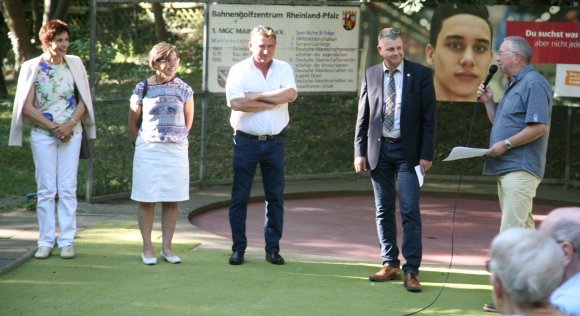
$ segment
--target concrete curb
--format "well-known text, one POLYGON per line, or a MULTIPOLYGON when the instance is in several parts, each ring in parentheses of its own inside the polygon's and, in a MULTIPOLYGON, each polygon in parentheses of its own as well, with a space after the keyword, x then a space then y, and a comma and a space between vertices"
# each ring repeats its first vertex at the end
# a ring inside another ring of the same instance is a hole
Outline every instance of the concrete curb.
POLYGON ((29 260, 34 257, 34 253, 36 252, 36 249, 32 249, 34 250, 30 250, 24 255, 23 255, 12 261, 6 265, 2 266, 0 266, 0 275, 1 275, 10 271, 18 267, 29 260))

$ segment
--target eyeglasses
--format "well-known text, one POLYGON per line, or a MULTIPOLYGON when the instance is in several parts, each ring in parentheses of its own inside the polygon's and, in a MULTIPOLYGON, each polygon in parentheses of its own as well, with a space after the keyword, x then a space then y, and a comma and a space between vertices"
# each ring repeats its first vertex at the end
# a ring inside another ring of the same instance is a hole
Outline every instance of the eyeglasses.
POLYGON ((168 63, 171 64, 177 64, 180 60, 180 58, 176 58, 172 59, 160 59, 156 62, 166 64, 168 63))
POLYGON ((498 51, 497 55, 500 56, 504 57, 503 56, 505 55, 510 54, 518 54, 517 52, 511 51, 504 52, 498 51))
POLYGON ((389 31, 390 34, 400 34, 401 32, 401 30, 397 28, 391 28, 389 31))
POLYGON ((264 33, 266 35, 270 36, 275 34, 274 30, 271 27, 259 25, 252 30, 252 34, 264 33))

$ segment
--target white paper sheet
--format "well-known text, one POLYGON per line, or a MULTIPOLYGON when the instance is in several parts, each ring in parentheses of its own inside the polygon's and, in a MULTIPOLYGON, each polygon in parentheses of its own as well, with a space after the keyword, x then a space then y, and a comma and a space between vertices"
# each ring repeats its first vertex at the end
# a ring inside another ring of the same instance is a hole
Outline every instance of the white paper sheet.
POLYGON ((459 147, 454 147, 451 152, 447 158, 443 159, 443 161, 450 161, 454 160, 471 158, 476 157, 480 157, 485 155, 488 153, 489 149, 479 148, 473 148, 465 147, 457 146, 459 147))
POLYGON ((421 187, 422 187, 424 181, 424 177, 422 173, 420 165, 417 165, 415 168, 415 169, 417 176, 420 188, 421 187))

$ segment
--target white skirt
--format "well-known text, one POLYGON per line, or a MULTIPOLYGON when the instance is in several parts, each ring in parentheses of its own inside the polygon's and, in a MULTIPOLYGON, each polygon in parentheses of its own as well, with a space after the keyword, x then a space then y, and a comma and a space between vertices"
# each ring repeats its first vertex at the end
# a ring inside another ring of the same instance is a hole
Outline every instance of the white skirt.
POLYGON ((175 202, 189 200, 189 172, 188 149, 188 139, 186 138, 179 143, 161 143, 157 142, 147 143, 138 137, 136 141, 133 165, 132 188, 131 199, 140 202, 175 202))

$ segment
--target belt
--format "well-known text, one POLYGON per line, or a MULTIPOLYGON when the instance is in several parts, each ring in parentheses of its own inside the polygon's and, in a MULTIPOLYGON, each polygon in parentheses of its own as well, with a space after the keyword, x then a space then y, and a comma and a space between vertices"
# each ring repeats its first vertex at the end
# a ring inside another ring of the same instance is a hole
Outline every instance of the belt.
POLYGON ((249 134, 239 130, 236 130, 235 135, 238 135, 247 138, 249 138, 262 141, 272 140, 282 138, 285 136, 283 133, 280 133, 276 135, 255 135, 249 134))
POLYGON ((396 138, 388 137, 381 137, 382 140, 390 143, 399 143, 401 142, 401 138, 400 137, 396 138))

